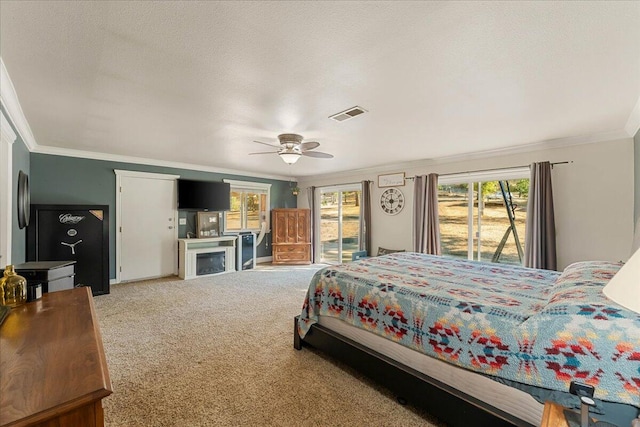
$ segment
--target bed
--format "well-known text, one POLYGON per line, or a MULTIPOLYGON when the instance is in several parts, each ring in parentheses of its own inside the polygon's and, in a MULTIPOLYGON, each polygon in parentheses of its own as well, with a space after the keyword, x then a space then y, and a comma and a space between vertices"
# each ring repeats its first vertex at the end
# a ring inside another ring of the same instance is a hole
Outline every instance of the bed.
POLYGON ((311 281, 300 316, 295 318, 294 345, 298 350, 305 344, 317 347, 351 365, 391 388, 400 398, 421 406, 451 425, 495 425, 537 426, 540 422, 544 400, 553 400, 570 407, 578 405, 578 399, 568 394, 569 383, 574 380, 594 385, 597 404, 594 414, 598 419, 627 427, 640 412, 640 315, 614 303, 602 295, 602 289, 621 267, 621 263, 583 262, 572 264, 561 273, 499 264, 492 264, 414 253, 396 253, 324 268, 316 273, 311 281))

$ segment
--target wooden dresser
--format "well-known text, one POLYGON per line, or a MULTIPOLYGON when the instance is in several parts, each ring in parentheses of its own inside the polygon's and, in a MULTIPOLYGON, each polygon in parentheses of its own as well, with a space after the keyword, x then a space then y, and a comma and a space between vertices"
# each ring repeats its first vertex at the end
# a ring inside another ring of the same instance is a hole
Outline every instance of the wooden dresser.
POLYGON ((272 209, 272 227, 273 233, 272 246, 273 264, 311 264, 311 214, 309 209, 272 209))
POLYGON ((105 425, 101 400, 112 392, 101 336, 95 313, 90 286, 61 291, 44 294, 42 298, 13 309, 0 327, 0 426, 63 426, 92 427, 105 425))

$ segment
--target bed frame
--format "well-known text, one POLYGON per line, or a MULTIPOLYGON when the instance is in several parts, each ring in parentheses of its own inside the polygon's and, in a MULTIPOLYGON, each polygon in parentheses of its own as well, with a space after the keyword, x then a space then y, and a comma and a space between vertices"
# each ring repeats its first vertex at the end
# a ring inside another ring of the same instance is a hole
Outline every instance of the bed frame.
POLYGON ((483 426, 500 427, 506 426, 535 427, 533 425, 464 393, 392 359, 374 351, 321 325, 313 324, 303 340, 298 333, 298 315, 294 319, 294 349, 299 350, 306 345, 319 349, 324 353, 342 362, 385 387, 396 395, 399 403, 408 404, 423 409, 435 417, 453 427, 483 426))

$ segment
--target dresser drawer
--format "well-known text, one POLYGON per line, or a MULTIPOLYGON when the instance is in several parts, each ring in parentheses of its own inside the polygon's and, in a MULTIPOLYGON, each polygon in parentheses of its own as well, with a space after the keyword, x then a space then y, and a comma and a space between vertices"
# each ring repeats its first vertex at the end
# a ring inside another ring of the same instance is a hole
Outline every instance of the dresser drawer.
POLYGON ((280 263, 285 264, 310 264, 310 245, 275 245, 272 247, 273 263, 276 264, 280 263))

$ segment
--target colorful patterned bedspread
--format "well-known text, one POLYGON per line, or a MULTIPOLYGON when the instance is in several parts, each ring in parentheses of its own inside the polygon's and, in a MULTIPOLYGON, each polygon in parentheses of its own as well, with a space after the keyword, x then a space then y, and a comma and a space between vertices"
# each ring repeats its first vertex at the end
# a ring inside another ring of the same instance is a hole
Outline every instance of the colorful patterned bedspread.
POLYGON ((602 289, 622 264, 605 262, 583 262, 570 265, 563 273, 411 253, 397 253, 325 268, 317 272, 311 282, 299 321, 299 333, 303 337, 320 316, 331 316, 452 364, 487 375, 554 390, 567 391, 573 379, 596 386, 596 399, 640 406, 640 317, 603 296, 602 289))

